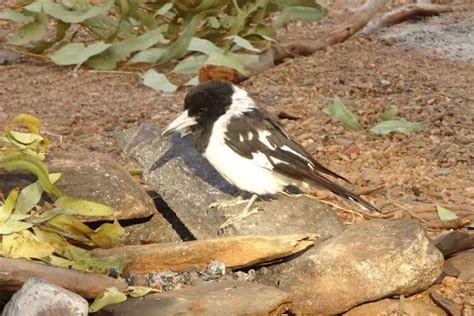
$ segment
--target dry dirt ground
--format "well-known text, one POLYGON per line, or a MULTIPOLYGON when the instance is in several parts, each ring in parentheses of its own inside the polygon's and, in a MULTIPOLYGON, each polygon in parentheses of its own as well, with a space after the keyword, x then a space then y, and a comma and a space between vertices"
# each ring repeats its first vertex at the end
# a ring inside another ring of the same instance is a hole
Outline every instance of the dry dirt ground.
MULTIPOLYGON (((395 211, 406 216, 420 216, 426 219, 436 219, 435 204, 445 205, 460 215, 474 218, 474 171, 473 167, 474 149, 473 117, 474 111, 474 64, 470 61, 408 47, 401 42, 374 37, 352 39, 306 58, 293 59, 247 81, 242 84, 261 106, 276 114, 282 111, 297 116, 296 120, 283 119, 283 124, 322 163, 351 180, 359 192, 371 192, 365 196, 386 212, 395 211), (370 134, 367 129, 376 124, 384 111, 395 105, 400 111, 399 116, 408 120, 423 123, 425 127, 422 132, 407 136, 399 134, 383 137, 370 134), (348 130, 322 111, 336 95, 358 116, 365 129, 357 132, 348 130), (412 213, 402 213, 401 206, 412 213)), ((100 73, 81 68, 74 73, 72 67, 59 67, 40 60, 27 59, 20 63, 0 67, 0 127, 10 117, 18 113, 26 112, 38 116, 43 121, 45 134, 51 139, 53 151, 97 151, 115 157, 127 167, 134 166, 120 152, 112 137, 114 130, 128 128, 146 123, 162 127, 181 110, 185 89, 173 94, 162 94, 145 87, 137 75, 100 73)), ((345 19, 349 12, 339 0, 330 7, 331 14, 321 22, 303 25, 294 24, 280 37, 314 38, 345 19)), ((444 15, 443 21, 447 24, 474 18, 471 12, 444 15)), ((0 44, 5 41, 12 29, 10 25, 3 23, 0 33, 0 44)), ((362 1, 352 1, 353 7, 362 1)))

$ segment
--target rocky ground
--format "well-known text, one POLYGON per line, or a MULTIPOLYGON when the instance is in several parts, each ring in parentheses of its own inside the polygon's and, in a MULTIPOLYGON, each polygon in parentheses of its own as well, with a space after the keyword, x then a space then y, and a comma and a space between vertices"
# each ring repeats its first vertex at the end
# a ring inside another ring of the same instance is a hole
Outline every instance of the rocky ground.
MULTIPOLYGON (((432 308, 435 315, 466 313, 474 308, 472 283, 474 255, 470 251, 454 257, 445 263, 444 274, 432 287, 425 291, 437 278, 443 268, 441 254, 429 244, 423 229, 408 217, 421 221, 433 239, 443 231, 429 224, 438 220, 436 204, 448 207, 460 217, 474 220, 474 121, 474 41, 472 33, 474 17, 471 13, 453 13, 403 24, 369 38, 358 37, 307 57, 290 60, 242 84, 261 106, 278 115, 284 112, 294 118, 281 120, 285 126, 320 162, 351 180, 356 191, 366 193, 365 197, 381 208, 387 216, 397 220, 370 220, 337 201, 331 201, 344 209, 332 209, 326 205, 309 201, 287 202, 285 215, 279 216, 282 204, 273 201, 265 202, 265 210, 227 231, 225 235, 317 232, 326 241, 290 263, 274 266, 225 280, 256 281, 281 288, 279 293, 270 292, 274 289, 248 288, 249 293, 268 292, 274 299, 263 310, 273 311, 286 304, 289 298, 281 291, 297 292, 293 297, 301 311, 315 310, 315 301, 321 313, 340 313, 360 303, 388 297, 397 297, 358 307, 350 311, 349 315, 364 315, 401 309, 412 316, 432 308), (400 117, 424 124, 423 132, 407 135, 374 136, 368 132, 385 110, 393 106, 398 108, 400 117), (322 111, 336 95, 358 116, 365 130, 351 132, 322 111), (398 278, 403 271, 411 271, 412 279, 398 278), (295 275, 293 264, 309 273, 295 275), (341 270, 348 275, 347 283, 340 283, 341 270), (309 204, 315 208, 310 215, 305 215, 309 204), (432 301, 443 307, 444 311, 437 308, 432 301)), ((12 115, 25 112, 38 116, 44 124, 44 133, 52 141, 50 156, 61 154, 104 154, 128 169, 145 168, 145 179, 137 177, 145 190, 152 190, 159 212, 150 221, 128 227, 129 237, 125 242, 134 244, 218 237, 218 226, 226 219, 223 213, 207 212, 204 206, 217 197, 212 188, 216 182, 181 171, 190 165, 175 159, 161 168, 149 169, 170 148, 155 136, 180 111, 186 90, 170 94, 160 94, 142 85, 140 78, 133 74, 99 73, 82 68, 73 73, 71 68, 61 68, 39 60, 26 59, 0 67, 0 126, 12 115), (115 138, 114 132, 131 129, 115 138)), ((330 16, 322 22, 308 25, 293 24, 281 37, 315 38, 350 15, 341 3, 334 1, 330 16)), ((180 294, 190 300, 176 309, 197 305, 193 293, 178 294, 167 299, 171 302, 179 301, 180 294)), ((460 250, 472 248, 472 238, 464 235, 441 252, 448 258, 452 254, 445 251, 466 238, 469 245, 460 250)), ((205 306, 211 306, 219 289, 209 288, 205 306)), ((194 285, 187 277, 176 274, 177 284, 194 285)), ((0 33, 0 43, 7 38, 11 27, 7 25, 0 33)), ((208 173, 209 169, 191 156, 191 160, 208 173)), ((242 290, 239 284, 235 288, 236 298, 242 290)), ((165 308, 152 299, 150 305, 165 308)), ((134 309, 124 304, 123 311, 134 309)), ((352 1, 354 8, 362 1, 352 1)), ((149 216, 149 206, 142 216, 149 216)))

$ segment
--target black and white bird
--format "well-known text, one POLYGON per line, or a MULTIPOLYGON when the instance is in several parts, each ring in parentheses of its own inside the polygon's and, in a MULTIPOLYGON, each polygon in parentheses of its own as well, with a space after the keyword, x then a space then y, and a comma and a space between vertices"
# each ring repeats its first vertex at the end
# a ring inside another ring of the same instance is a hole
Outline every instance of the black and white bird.
POLYGON ((374 211, 380 211, 356 194, 351 192, 327 178, 329 176, 349 182, 348 180, 318 163, 309 153, 284 130, 277 118, 255 104, 246 91, 228 82, 216 80, 211 80, 192 88, 185 98, 184 110, 161 134, 166 136, 174 132, 180 132, 182 136, 191 134, 198 150, 226 180, 240 189, 253 194, 239 219, 245 217, 258 196, 271 195, 282 192, 289 186, 306 187, 310 185, 328 190, 341 197, 356 203, 367 209, 374 211))

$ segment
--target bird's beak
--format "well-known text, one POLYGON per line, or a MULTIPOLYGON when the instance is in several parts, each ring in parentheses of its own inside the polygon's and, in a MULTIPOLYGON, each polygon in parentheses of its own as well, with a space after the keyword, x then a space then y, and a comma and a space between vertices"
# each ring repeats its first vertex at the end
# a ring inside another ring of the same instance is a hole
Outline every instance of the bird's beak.
POLYGON ((190 131, 189 127, 193 126, 193 125, 197 124, 196 120, 188 115, 188 111, 186 110, 178 116, 175 120, 171 122, 168 126, 162 133, 162 137, 168 136, 169 135, 175 132, 180 132, 182 137, 190 133, 190 131))

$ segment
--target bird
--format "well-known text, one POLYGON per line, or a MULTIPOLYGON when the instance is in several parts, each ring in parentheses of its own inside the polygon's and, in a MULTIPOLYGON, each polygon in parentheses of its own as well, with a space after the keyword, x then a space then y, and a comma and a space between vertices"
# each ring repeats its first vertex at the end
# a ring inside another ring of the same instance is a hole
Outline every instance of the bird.
POLYGON ((185 97, 184 104, 184 111, 166 127, 162 134, 163 138, 177 131, 183 136, 190 134, 197 149, 225 180, 239 189, 251 193, 251 197, 243 211, 233 219, 226 222, 221 228, 250 215, 252 206, 258 197, 283 193, 291 186, 303 189, 310 187, 323 188, 370 211, 380 212, 380 210, 359 196, 333 181, 329 177, 350 183, 347 179, 322 165, 317 161, 292 137, 284 129, 278 118, 257 105, 245 90, 227 81, 210 80, 191 88, 185 97))

